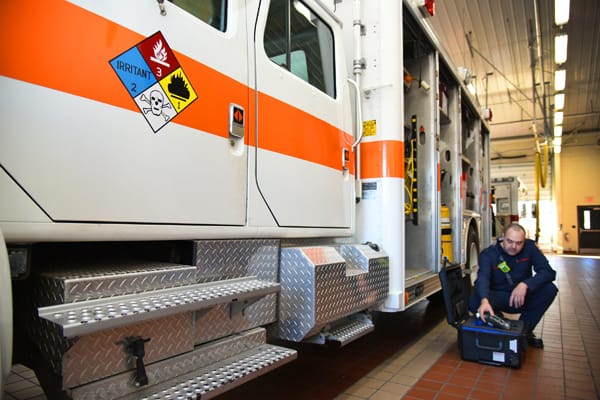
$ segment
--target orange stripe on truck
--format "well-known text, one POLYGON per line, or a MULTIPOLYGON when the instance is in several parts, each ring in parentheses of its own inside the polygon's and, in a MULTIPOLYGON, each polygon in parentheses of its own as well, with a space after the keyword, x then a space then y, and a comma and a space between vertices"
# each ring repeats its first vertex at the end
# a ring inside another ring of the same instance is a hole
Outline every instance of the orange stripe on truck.
MULTIPOLYGON (((0 34, 3 39, 0 75, 61 91, 136 112, 140 112, 109 64, 110 60, 142 41, 145 37, 111 21, 65 1, 0 1, 0 13, 3 17, 0 26, 0 34)), ((259 106, 268 112, 261 112, 258 147, 341 170, 342 147, 351 147, 352 137, 338 128, 303 111, 264 94, 259 93, 259 106)), ((174 52, 198 95, 198 99, 176 117, 174 122, 226 138, 228 134, 229 104, 233 102, 246 108, 246 144, 256 145, 254 131, 254 106, 249 104, 249 87, 179 52, 174 52)), ((350 156, 351 174, 355 170, 350 156)))
POLYGON ((400 141, 385 140, 381 141, 363 142, 360 146, 360 155, 361 163, 360 178, 367 179, 391 177, 396 178, 404 178, 404 143, 400 141))
POLYGON ((111 23, 70 3, 44 0, 46 1, 2 1, 0 7, 0 13, 3 17, 0 26, 3 58, 0 67, 2 75, 65 92, 89 98, 131 110, 137 110, 108 63, 108 61, 141 40, 140 36, 128 30, 111 23), (107 29, 90 29, 101 24, 107 29))
MULTIPOLYGON (((341 170, 342 166, 342 151, 344 147, 350 150, 352 145, 352 137, 346 134, 338 128, 287 104, 281 102, 265 94, 259 93, 259 107, 260 111, 258 147, 264 149, 297 157, 336 169, 341 170)), ((352 174, 354 173, 354 156, 350 154, 348 165, 352 174)), ((254 144, 254 138, 252 138, 251 146, 254 144)))
MULTIPOLYGON (((110 65, 109 61, 143 40, 143 36, 68 2, 43 0, 45 1, 5 1, 0 6, 0 12, 4 17, 0 31, 3 37, 12 39, 6 41, 2 51, 11 57, 3 57, 0 69, 2 75, 134 111, 139 111, 110 65), (6 17, 22 14, 22 18, 6 17)), ((177 116, 178 123, 227 137, 228 110, 230 101, 247 104, 247 87, 181 54, 176 55, 192 82, 202 92, 227 93, 228 98, 201 96, 189 109, 177 116)))

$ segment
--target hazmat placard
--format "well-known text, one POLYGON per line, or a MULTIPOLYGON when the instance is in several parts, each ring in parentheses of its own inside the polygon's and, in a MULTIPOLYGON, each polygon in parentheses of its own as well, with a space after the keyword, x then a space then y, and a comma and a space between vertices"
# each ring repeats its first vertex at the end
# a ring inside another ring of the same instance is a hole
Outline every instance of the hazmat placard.
POLYGON ((111 60, 110 64, 149 124, 155 133, 159 130, 198 98, 189 80, 161 32, 159 31, 111 60))

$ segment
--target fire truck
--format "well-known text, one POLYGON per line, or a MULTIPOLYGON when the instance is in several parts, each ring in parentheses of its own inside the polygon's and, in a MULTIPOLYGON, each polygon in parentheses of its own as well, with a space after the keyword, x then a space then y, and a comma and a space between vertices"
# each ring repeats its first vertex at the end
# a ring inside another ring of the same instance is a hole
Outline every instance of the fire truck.
POLYGON ((14 361, 32 367, 49 398, 210 398, 296 359, 297 351, 278 344, 300 342, 344 345, 373 330, 372 313, 402 311, 440 291, 437 273, 444 262, 461 263, 467 280, 475 277, 479 248, 490 242, 489 179, 489 127, 474 96, 467 91, 464 77, 450 61, 426 19, 433 18, 418 1, 220 0, 104 0, 1 2, 3 52, 0 73, 2 129, 0 133, 0 258, 1 374, 4 380, 14 361))
POLYGON ((511 176, 509 177, 493 178, 491 181, 492 201, 492 205, 494 209, 494 221, 495 229, 492 233, 492 237, 497 237, 502 236, 505 228, 511 223, 519 223, 519 211, 518 207, 519 193, 527 191, 518 177, 511 176))

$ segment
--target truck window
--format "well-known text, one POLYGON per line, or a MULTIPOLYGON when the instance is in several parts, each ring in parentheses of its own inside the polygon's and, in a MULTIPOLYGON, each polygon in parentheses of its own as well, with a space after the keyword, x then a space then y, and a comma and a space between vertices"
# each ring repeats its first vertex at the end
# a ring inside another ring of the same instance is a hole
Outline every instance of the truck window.
POLYGON ((264 37, 264 45, 267 55, 273 62, 289 71, 330 96, 335 98, 335 73, 333 32, 327 24, 303 3, 298 0, 273 0, 270 5, 264 37))
POLYGON ((227 27, 227 0, 169 0, 174 4, 217 29, 224 32, 227 27))

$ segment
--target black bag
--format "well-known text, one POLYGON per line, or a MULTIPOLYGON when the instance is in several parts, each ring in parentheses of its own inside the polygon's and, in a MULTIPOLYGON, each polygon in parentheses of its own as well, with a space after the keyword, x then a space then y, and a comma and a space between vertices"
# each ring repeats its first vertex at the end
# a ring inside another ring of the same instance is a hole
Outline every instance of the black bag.
POLYGON ((524 321, 507 320, 510 324, 510 329, 498 328, 485 323, 478 318, 469 315, 468 305, 469 303, 468 294, 459 264, 444 265, 439 273, 442 288, 448 323, 456 328, 458 332, 458 344, 462 359, 492 365, 519 368, 524 361, 527 343, 524 321))

